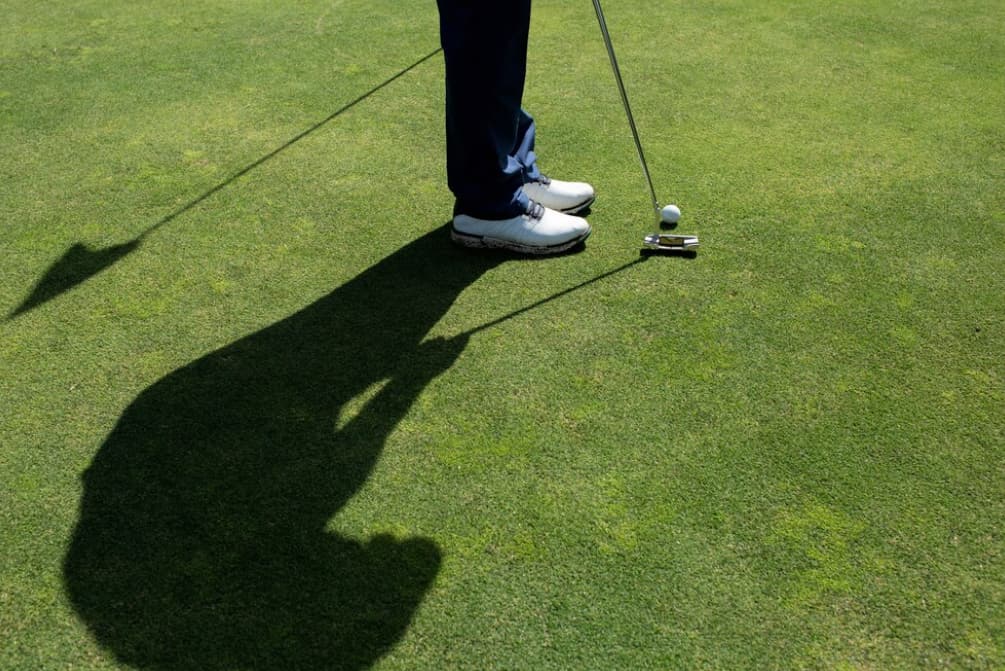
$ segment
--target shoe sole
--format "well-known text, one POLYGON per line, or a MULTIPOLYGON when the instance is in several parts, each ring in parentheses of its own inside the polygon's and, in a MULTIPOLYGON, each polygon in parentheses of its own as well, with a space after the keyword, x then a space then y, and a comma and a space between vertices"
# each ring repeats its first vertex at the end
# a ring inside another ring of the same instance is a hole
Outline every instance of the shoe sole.
POLYGON ((575 247, 587 239, 593 230, 588 228, 584 234, 572 240, 555 245, 547 246, 533 246, 487 236, 476 236, 464 233, 452 228, 451 233, 452 241, 464 247, 475 249, 500 249, 528 255, 550 255, 559 254, 575 247))
POLYGON ((596 200, 596 195, 585 202, 564 210, 558 210, 561 212, 567 214, 574 215, 585 210, 591 206, 596 200))

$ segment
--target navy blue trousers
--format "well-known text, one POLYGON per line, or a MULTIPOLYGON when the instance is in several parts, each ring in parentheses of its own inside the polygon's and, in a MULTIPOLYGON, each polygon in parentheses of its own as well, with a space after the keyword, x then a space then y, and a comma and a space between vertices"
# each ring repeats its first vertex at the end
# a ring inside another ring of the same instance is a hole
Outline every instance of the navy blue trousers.
POLYGON ((540 177, 534 152, 535 125, 532 117, 522 109, 531 8, 531 0, 437 0, 440 18, 440 31, 446 69, 446 136, 448 185, 455 198, 454 214, 463 214, 486 219, 508 218, 525 212, 529 204, 521 185, 540 177))

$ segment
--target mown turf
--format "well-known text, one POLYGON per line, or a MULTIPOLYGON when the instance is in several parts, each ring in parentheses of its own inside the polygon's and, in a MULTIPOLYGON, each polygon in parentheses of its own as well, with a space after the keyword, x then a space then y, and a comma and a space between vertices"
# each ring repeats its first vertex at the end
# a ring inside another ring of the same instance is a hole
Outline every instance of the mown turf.
POLYGON ((51 6, 14 2, 0 38, 0 253, 5 258, 0 306, 0 669, 654 668, 997 669, 1005 665, 1005 384, 1005 38, 1005 10, 991 2, 736 2, 609 5, 607 16, 660 196, 683 207, 681 230, 701 235, 697 259, 637 257, 649 220, 646 192, 590 5, 537 0, 526 103, 540 124, 539 154, 549 173, 593 181, 600 193, 586 250, 563 258, 531 261, 454 250, 441 228, 451 212, 443 171, 441 62, 432 3, 352 0, 330 3, 202 3, 157 7, 104 2, 51 6))

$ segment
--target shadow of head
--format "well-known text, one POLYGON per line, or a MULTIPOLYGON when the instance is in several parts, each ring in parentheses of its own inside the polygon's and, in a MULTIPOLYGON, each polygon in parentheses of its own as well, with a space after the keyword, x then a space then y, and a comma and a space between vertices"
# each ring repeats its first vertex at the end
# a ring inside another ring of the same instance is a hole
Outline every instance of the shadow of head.
POLYGON ((503 257, 467 254, 453 248, 442 228, 410 244, 301 311, 171 373, 144 391, 125 411, 83 477, 80 518, 64 563, 64 576, 74 607, 98 640, 120 660, 145 669, 358 669, 372 664, 398 641, 437 573, 441 555, 432 540, 381 536, 361 541, 325 531, 330 519, 366 481, 389 435, 428 383, 449 368, 463 349, 467 338, 426 340, 426 335, 461 293, 503 257), (349 421, 336 423, 340 410, 356 397, 368 399, 349 421))

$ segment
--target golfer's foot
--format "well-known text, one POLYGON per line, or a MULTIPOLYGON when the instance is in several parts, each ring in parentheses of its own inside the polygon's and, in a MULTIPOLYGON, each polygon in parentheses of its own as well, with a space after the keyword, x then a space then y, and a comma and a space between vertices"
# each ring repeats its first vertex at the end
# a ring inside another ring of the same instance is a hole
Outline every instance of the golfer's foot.
POLYGON ((524 215, 502 220, 479 219, 463 214, 454 216, 451 237, 457 244, 474 248, 500 248, 524 254, 544 255, 561 253, 574 247, 589 236, 591 229, 585 219, 561 213, 531 201, 528 211, 524 215))
POLYGON ((567 182, 542 176, 540 180, 527 183, 523 185, 523 190, 529 198, 551 209, 570 214, 581 212, 592 204, 596 197, 594 188, 590 184, 579 182, 567 182))

